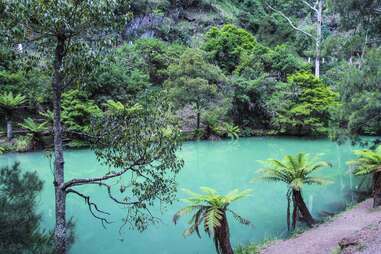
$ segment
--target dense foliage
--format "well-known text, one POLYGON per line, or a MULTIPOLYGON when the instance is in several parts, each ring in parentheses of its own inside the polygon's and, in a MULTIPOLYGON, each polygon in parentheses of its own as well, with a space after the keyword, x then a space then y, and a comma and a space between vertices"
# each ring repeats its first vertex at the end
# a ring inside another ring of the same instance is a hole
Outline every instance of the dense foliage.
MULTIPOLYGON (((106 166, 111 170, 98 180, 93 182, 101 187, 106 187, 111 198, 118 204, 123 205, 126 210, 123 220, 125 226, 142 231, 150 224, 157 222, 157 218, 152 215, 149 209, 159 200, 163 207, 173 202, 176 191, 176 177, 184 162, 177 157, 176 153, 181 145, 180 134, 178 124, 168 103, 162 103, 163 95, 159 101, 158 96, 152 96, 142 102, 124 106, 118 106, 110 102, 114 106, 102 115, 92 120, 91 136, 92 146, 100 163, 106 166), (107 185, 107 180, 114 178, 120 179, 120 192, 123 197, 116 199, 111 193, 113 184, 107 185)), ((73 180, 67 184, 72 188, 85 182, 92 182, 92 179, 73 180)))
MULTIPOLYGON (((132 181, 120 190, 134 200, 130 202, 117 201, 130 211, 123 222, 142 231, 153 219, 147 209, 159 199, 165 203, 172 203, 176 191, 175 176, 183 164, 175 154, 180 145, 180 136, 191 133, 188 137, 210 139, 268 134, 329 137, 372 135, 381 135, 381 53, 380 40, 381 34, 380 1, 344 0, 316 1, 322 5, 320 16, 315 14, 312 1, 274 0, 270 1, 254 0, 202 0, 82 1, 66 0, 58 2, 30 0, 22 1, 0 0, 0 131, 8 135, 0 137, 0 153, 44 148, 50 144, 54 133, 55 165, 55 186, 58 211, 56 233, 59 253, 66 253, 65 194, 70 193, 83 198, 91 208, 89 197, 76 191, 74 187, 88 183, 111 189, 103 180, 120 176, 129 171, 132 181), (64 182, 63 142, 71 146, 91 143, 100 162, 119 171, 111 171, 101 178, 80 179, 64 182), (312 59, 318 59, 321 66, 319 75, 312 72, 319 65, 312 59)), ((323 183, 309 174, 326 164, 310 164, 303 154, 287 157, 282 161, 272 161, 272 167, 264 173, 267 179, 285 181, 289 185, 288 200, 292 197, 294 201, 293 219, 295 225, 298 212, 309 225, 314 223, 301 194, 302 184, 323 183)), ((223 250, 227 234, 218 230, 218 223, 209 225, 209 219, 223 218, 230 200, 212 191, 197 203, 198 208, 192 230, 198 230, 197 213, 214 231, 209 233, 222 235, 222 240, 216 244, 218 250, 223 250)), ((380 156, 375 152, 361 152, 356 163, 356 174, 373 173, 379 178, 373 159, 380 156)), ((35 194, 39 191, 39 184, 35 184, 35 189, 24 196, 29 197, 27 210, 32 213, 35 194)), ((31 229, 37 228, 39 216, 32 214, 31 229)), ((32 231, 31 237, 45 237, 32 231)), ((11 176, 19 182, 23 179, 11 176)), ((20 172, 16 165, 13 171, 20 172)))
POLYGON ((36 210, 37 195, 42 191, 43 183, 38 177, 36 172, 32 172, 22 173, 19 163, 15 163, 12 167, 5 167, 0 169, 0 224, 2 229, 0 235, 0 253, 17 254, 54 254, 54 244, 52 232, 45 231, 40 227, 41 217, 36 210))
MULTIPOLYGON (((312 76, 314 48, 311 38, 293 28, 281 14, 285 15, 301 30, 312 33, 314 28, 314 20, 305 18, 312 14, 310 8, 301 1, 272 1, 268 3, 260 1, 205 1, 147 1, 132 3, 131 9, 133 17, 124 29, 124 38, 128 38, 128 43, 112 38, 101 55, 91 54, 91 44, 82 45, 72 44, 77 57, 65 59, 69 75, 68 82, 77 74, 77 80, 64 95, 63 112, 64 123, 68 137, 84 139, 88 130, 91 116, 100 114, 109 99, 124 103, 137 102, 148 93, 164 90, 171 94, 172 102, 182 122, 182 129, 188 132, 194 130, 198 137, 227 136, 228 131, 238 127, 240 135, 251 135, 259 133, 294 135, 329 135, 335 139, 342 134, 358 135, 365 134, 378 135, 381 131, 381 120, 378 113, 380 108, 379 67, 381 59, 379 45, 380 32, 377 25, 380 20, 377 1, 330 1, 324 4, 321 51, 321 79, 312 76), (200 11, 198 18, 194 17, 195 10, 200 11)), ((22 43, 20 30, 6 31, 6 27, 13 23, 9 16, 10 9, 2 8, 2 32, 7 35, 1 48, 2 65, 0 70, 1 94, 11 93, 25 97, 27 109, 22 111, 23 118, 32 117, 41 122, 40 115, 32 112, 47 112, 51 106, 50 91, 47 81, 48 65, 36 60, 41 57, 31 44, 22 43)), ((21 115, 14 119, 23 122, 21 115)), ((51 59, 46 58, 48 64, 51 59)))

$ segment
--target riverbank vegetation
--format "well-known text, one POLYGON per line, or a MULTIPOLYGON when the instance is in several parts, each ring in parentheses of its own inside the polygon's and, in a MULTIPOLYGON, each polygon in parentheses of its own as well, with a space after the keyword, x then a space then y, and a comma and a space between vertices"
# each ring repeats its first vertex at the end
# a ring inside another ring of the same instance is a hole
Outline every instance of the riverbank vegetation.
MULTIPOLYGON (((85 201, 92 215, 104 223, 108 223, 107 212, 101 211, 88 195, 79 191, 77 186, 96 185, 106 190, 110 199, 127 208, 128 212, 123 222, 140 231, 156 221, 147 209, 159 200, 164 204, 172 204, 177 189, 175 178, 184 162, 175 155, 183 139, 213 139, 260 135, 293 135, 336 139, 381 134, 380 43, 381 28, 380 4, 376 1, 283 1, 190 0, 100 1, 40 1, 30 0, 21 2, 6 0, 0 2, 0 102, 2 134, 0 152, 54 149, 54 182, 56 202, 55 253, 67 254, 67 231, 69 226, 66 216, 66 198, 69 193, 85 201), (94 151, 98 160, 109 168, 109 172, 99 176, 88 176, 65 181, 64 146, 71 147, 88 146, 94 151), (127 173, 133 176, 128 184, 120 183, 120 192, 127 194, 123 200, 116 199, 107 181, 121 177, 127 173)), ((295 157, 287 156, 284 161, 273 160, 271 168, 264 173, 263 178, 285 182, 289 185, 288 204, 293 204, 293 229, 299 214, 310 226, 315 222, 305 204, 301 191, 304 184, 323 183, 322 179, 308 175, 328 163, 311 164, 302 153, 295 157)), ((224 198, 209 190, 210 197, 200 196, 196 203, 199 209, 193 220, 193 229, 198 231, 198 224, 204 219, 208 231, 214 238, 218 252, 231 253, 226 214, 229 203, 242 196, 235 192, 224 198)), ((375 205, 379 203, 379 155, 377 151, 358 152, 355 174, 374 174, 375 205)), ((234 214, 242 223, 247 221, 234 214)))
MULTIPOLYGON (((87 145, 91 117, 102 115, 107 109, 107 101, 112 100, 121 104, 143 101, 147 93, 163 92, 168 98, 187 138, 214 139, 218 137, 229 137, 261 135, 329 136, 336 139, 344 136, 377 135, 381 134, 380 119, 377 113, 380 109, 379 70, 381 55, 378 24, 380 20, 376 2, 362 3, 354 0, 346 4, 342 1, 323 2, 320 45, 316 52, 316 11, 302 1, 295 3, 291 1, 221 1, 162 1, 135 1, 131 5, 125 23, 112 31, 121 33, 123 37, 107 36, 107 43, 97 49, 101 54, 95 53, 95 47, 79 48, 79 41, 72 45, 78 56, 69 61, 71 71, 67 86, 62 95, 62 119, 65 141, 70 147, 87 145), (355 24, 348 16, 355 16, 355 24), (319 76, 315 71, 319 63, 319 76)), ((26 27, 21 25, 11 30, 10 25, 17 21, 11 18, 13 9, 5 1, 1 7, 2 14, 1 23, 2 38, 0 76, 0 105, 2 114, 3 150, 24 151, 49 147, 49 139, 52 127, 52 90, 49 85, 51 62, 50 54, 37 48, 36 35, 26 33, 26 27), (19 124, 29 118, 41 126, 33 131, 19 124)))

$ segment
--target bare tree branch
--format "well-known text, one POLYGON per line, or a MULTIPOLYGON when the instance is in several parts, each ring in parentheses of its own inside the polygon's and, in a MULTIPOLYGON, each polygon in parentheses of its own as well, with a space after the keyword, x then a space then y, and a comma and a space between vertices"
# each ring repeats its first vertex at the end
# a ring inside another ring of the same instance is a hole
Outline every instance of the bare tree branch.
POLYGON ((94 202, 91 202, 90 197, 91 196, 87 196, 73 189, 70 189, 66 190, 66 193, 71 193, 75 194, 84 199, 86 204, 88 205, 90 213, 97 219, 99 219, 101 222, 103 227, 105 228, 105 223, 108 224, 112 224, 106 218, 98 216, 93 210, 92 207, 98 212, 103 214, 110 215, 110 213, 100 210, 94 202))
POLYGON ((316 8, 318 4, 318 2, 317 0, 314 6, 311 5, 311 4, 304 0, 301 1, 308 6, 308 7, 316 12, 318 12, 318 9, 316 8))
POLYGON ((282 12, 274 8, 270 5, 267 3, 265 4, 272 10, 278 13, 284 18, 286 19, 292 28, 308 36, 316 41, 318 39, 310 33, 307 32, 297 27, 292 21, 289 17, 288 17, 282 12))
POLYGON ((106 187, 108 192, 108 194, 111 200, 112 200, 116 203, 124 205, 132 205, 140 203, 139 201, 129 202, 121 201, 116 198, 112 195, 112 193, 111 188, 113 187, 105 183, 101 182, 92 182, 87 184, 94 184, 100 186, 106 187))

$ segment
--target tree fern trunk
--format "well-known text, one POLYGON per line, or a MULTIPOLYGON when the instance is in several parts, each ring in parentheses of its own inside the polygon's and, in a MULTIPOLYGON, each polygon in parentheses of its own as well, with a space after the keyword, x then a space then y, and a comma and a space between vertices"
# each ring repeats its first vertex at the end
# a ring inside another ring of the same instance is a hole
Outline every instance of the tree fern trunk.
POLYGON ((381 172, 375 172, 373 175, 373 198, 374 200, 373 207, 377 207, 381 205, 381 172))
POLYGON ((216 237, 218 242, 218 247, 221 253, 222 254, 234 254, 230 241, 230 237, 228 221, 227 222, 226 214, 224 214, 221 222, 221 226, 217 229, 216 233, 216 237))
POLYGON ((13 133, 12 122, 9 118, 9 120, 7 120, 7 137, 8 141, 11 141, 13 137, 13 133))
POLYGON ((294 201, 296 206, 299 211, 303 221, 307 223, 311 228, 312 226, 312 225, 316 223, 306 205, 303 199, 302 195, 300 191, 295 191, 294 189, 293 193, 294 201))

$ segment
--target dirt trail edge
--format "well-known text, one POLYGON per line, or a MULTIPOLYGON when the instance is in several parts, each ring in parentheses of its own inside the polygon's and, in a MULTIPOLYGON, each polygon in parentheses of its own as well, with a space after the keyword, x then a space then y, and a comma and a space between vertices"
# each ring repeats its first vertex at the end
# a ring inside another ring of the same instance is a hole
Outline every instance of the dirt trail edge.
MULTIPOLYGON (((380 226, 381 218, 381 209, 372 209, 372 200, 368 199, 355 207, 338 215, 334 220, 320 225, 303 233, 297 237, 286 240, 280 240, 275 242, 271 245, 261 251, 261 254, 331 254, 342 240, 351 239, 359 232, 366 231, 367 228, 376 227, 380 226)), ((381 254, 381 246, 371 246, 378 250, 372 254, 381 254)), ((365 251, 360 253, 368 253, 366 250, 367 246, 362 246, 365 251)), ((351 241, 357 241, 355 239, 351 241)))

